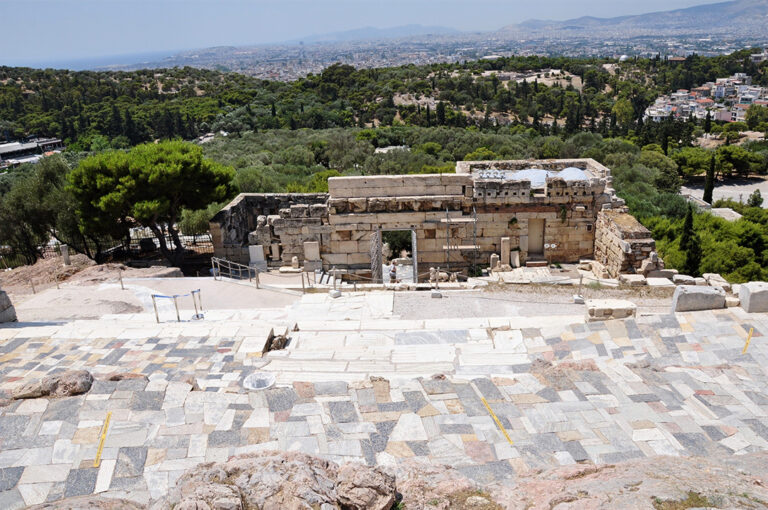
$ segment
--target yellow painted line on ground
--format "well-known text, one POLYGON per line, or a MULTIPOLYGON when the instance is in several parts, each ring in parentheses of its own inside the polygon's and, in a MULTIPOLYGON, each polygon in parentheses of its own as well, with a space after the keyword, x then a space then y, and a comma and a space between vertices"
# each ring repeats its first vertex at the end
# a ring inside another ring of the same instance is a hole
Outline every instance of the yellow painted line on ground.
POLYGON ((507 440, 511 445, 515 445, 514 444, 501 422, 495 414, 488 403, 484 397, 481 397, 481 399, 491 416, 507 440))
POLYGON ((100 466, 100 462, 103 449, 111 417, 113 411, 108 411, 105 421, 103 425, 96 457, 95 456, 93 467, 96 468, 100 466))
POLYGON ((752 335, 753 337, 754 328, 750 328, 749 334, 742 352, 742 354, 746 353, 751 341, 752 335))

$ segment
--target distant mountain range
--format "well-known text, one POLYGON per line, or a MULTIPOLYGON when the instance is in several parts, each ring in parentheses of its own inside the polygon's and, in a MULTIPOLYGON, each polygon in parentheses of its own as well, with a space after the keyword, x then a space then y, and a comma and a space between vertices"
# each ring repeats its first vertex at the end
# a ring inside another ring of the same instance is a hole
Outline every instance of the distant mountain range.
POLYGON ((302 42, 306 44, 333 42, 340 42, 365 40, 389 39, 429 35, 449 35, 462 33, 458 30, 453 28, 438 26, 427 26, 416 24, 410 24, 408 25, 386 28, 366 27, 358 29, 325 34, 313 35, 288 41, 288 43, 297 43, 302 42))
POLYGON ((625 33, 644 32, 650 34, 675 33, 691 33, 704 34, 713 32, 722 33, 729 30, 736 34, 750 33, 756 31, 768 32, 768 0, 737 0, 725 2, 701 5, 682 9, 610 18, 600 18, 588 16, 564 21, 540 20, 530 20, 514 25, 503 27, 499 32, 563 32, 568 33, 590 31, 625 33))

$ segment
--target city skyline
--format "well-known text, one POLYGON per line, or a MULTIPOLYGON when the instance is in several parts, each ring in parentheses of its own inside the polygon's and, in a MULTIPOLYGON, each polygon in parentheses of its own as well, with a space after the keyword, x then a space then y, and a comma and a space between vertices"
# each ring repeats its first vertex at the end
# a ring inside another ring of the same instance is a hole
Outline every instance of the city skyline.
POLYGON ((7 20, 24 17, 25 23, 6 23, 0 65, 50 65, 60 61, 143 54, 170 54, 178 51, 218 46, 259 45, 311 38, 316 35, 368 27, 387 28, 412 24, 447 27, 463 31, 490 31, 530 19, 567 19, 582 16, 608 17, 687 7, 716 2, 697 0, 650 1, 643 4, 631 4, 594 0, 578 3, 556 0, 535 4, 516 1, 484 0, 473 2, 454 0, 396 0, 385 3, 371 0, 328 0, 324 2, 259 0, 255 1, 225 0, 215 2, 164 0, 154 2, 114 0, 96 2, 92 0, 34 0, 30 1, 0 0, 0 16, 7 20), (45 16, 33 15, 44 11, 45 16))

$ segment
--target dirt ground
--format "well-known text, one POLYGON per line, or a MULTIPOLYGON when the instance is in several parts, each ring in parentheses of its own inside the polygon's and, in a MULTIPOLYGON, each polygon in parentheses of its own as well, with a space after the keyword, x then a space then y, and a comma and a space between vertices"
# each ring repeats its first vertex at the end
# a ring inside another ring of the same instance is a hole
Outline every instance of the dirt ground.
POLYGON ((83 254, 76 254, 70 257, 71 265, 65 266, 61 257, 57 257, 39 260, 33 265, 21 266, 8 271, 0 271, 0 285, 14 300, 24 296, 36 293, 68 283, 80 285, 96 285, 104 283, 119 282, 120 275, 124 278, 143 278, 154 277, 163 278, 182 277, 182 272, 176 268, 158 265, 147 268, 134 268, 118 263, 110 263, 98 265, 83 254))

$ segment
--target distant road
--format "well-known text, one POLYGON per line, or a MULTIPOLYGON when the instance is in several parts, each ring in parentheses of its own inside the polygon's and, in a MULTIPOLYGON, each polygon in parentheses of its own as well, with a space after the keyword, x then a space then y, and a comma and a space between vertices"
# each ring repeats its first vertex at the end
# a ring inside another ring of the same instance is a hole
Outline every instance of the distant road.
MULTIPOLYGON (((768 208, 768 181, 764 178, 751 178, 747 179, 737 178, 719 182, 716 185, 713 192, 713 200, 724 199, 729 199, 746 202, 751 193, 756 189, 759 189, 764 199, 763 208, 768 208)), ((681 194, 689 194, 699 199, 703 198, 703 183, 690 184, 686 185, 681 188, 681 194)))

